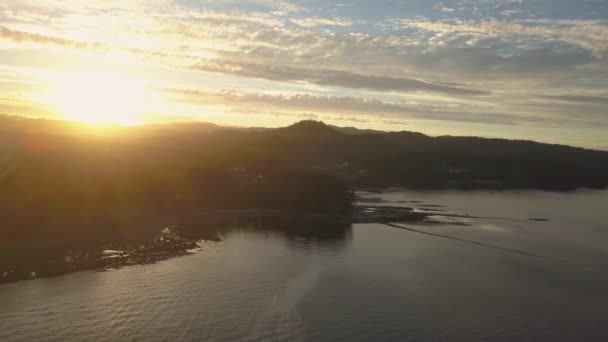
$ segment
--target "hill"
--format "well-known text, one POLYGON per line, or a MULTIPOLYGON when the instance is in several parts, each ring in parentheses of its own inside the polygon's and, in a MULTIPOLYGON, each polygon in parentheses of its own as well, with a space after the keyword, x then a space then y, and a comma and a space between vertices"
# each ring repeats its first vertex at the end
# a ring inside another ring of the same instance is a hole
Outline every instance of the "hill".
POLYGON ((524 188, 555 190, 569 190, 579 188, 604 188, 608 186, 608 152, 532 142, 470 137, 432 137, 413 132, 388 132, 343 130, 314 121, 304 121, 285 128, 260 130, 227 128, 205 123, 154 125, 131 127, 112 126, 106 127, 89 126, 68 122, 2 117, 0 121, 0 181, 12 173, 28 173, 28 169, 48 172, 58 167, 66 178, 73 172, 84 174, 102 170, 116 172, 131 165, 138 168, 171 169, 178 173, 185 169, 215 167, 256 171, 308 169, 322 170, 349 179, 355 186, 401 186, 417 188, 524 188))

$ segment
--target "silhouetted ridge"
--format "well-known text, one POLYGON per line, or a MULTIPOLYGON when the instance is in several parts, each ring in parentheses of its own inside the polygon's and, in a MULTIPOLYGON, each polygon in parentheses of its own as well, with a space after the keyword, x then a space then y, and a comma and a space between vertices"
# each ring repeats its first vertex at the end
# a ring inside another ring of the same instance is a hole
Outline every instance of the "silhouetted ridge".
POLYGON ((323 136, 341 134, 337 130, 328 125, 321 121, 309 120, 303 120, 287 127, 277 129, 278 132, 283 133, 301 136, 323 136))
MULTIPOLYGON (((105 131, 112 134, 97 136, 78 124, 58 121, 0 117, 0 185, 14 186, 14 179, 31 179, 35 182, 57 183, 52 177, 58 175, 63 179, 88 179, 84 175, 105 174, 106 179, 120 179, 128 172, 140 174, 139 179, 170 176, 176 180, 193 168, 217 167, 227 169, 242 169, 263 174, 274 174, 315 169, 349 180, 353 185, 370 187, 399 186, 415 188, 475 188, 572 190, 578 188, 606 188, 608 184, 608 152, 534 142, 470 137, 432 137, 416 132, 395 132, 363 131, 350 134, 318 121, 306 120, 287 127, 275 129, 236 129, 203 124, 176 124, 135 127, 111 127, 105 131)), ((29 191, 26 182, 22 191, 29 191)))

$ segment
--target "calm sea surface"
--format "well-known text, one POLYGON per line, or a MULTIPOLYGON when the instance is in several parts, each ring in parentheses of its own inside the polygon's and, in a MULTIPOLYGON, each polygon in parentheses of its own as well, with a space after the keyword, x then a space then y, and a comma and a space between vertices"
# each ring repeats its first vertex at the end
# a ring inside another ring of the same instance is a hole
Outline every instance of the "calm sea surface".
POLYGON ((437 217, 438 225, 401 225, 434 235, 429 235, 380 224, 357 225, 334 234, 286 234, 276 230, 255 230, 244 227, 234 227, 223 232, 223 242, 207 242, 197 254, 143 266, 133 266, 110 272, 83 272, 60 277, 0 285, 0 341, 402 341, 608 341, 608 192, 587 191, 565 194, 537 192, 427 192, 392 191, 381 194, 363 194, 374 203, 381 197, 386 203, 373 205, 411 206, 441 211, 436 212, 488 217, 492 219, 437 217), (530 221, 530 218, 550 220, 546 222, 530 221))

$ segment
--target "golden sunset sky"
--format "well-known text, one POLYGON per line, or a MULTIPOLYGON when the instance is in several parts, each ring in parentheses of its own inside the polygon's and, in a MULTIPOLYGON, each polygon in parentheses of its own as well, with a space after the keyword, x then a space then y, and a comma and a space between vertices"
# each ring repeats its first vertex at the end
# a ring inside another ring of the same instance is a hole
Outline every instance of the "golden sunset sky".
POLYGON ((608 0, 464 0, 436 1, 420 0, 382 1, 354 0, 345 2, 268 0, 223 1, 207 0, 64 0, 3 0, 0 4, 0 114, 132 125, 145 123, 203 121, 226 125, 279 127, 304 119, 322 120, 335 125, 376 129, 417 131, 433 135, 467 135, 535 140, 608 150, 608 0))

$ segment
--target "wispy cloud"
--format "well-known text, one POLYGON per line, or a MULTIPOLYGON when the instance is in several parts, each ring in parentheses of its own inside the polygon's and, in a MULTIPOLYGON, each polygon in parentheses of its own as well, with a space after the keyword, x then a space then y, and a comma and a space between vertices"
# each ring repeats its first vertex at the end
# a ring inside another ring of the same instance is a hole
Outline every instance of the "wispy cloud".
POLYGON ((341 26, 345 27, 352 26, 353 22, 349 19, 345 18, 326 18, 313 17, 309 18, 291 19, 291 22, 303 27, 327 26, 341 26))
POLYGON ((413 103, 394 103, 382 101, 377 99, 315 95, 302 93, 284 94, 244 93, 232 90, 227 90, 216 92, 205 90, 182 88, 154 87, 158 91, 178 96, 172 100, 194 103, 215 104, 226 105, 240 112, 248 112, 293 113, 310 113, 318 116, 327 115, 347 115, 351 118, 355 117, 371 119, 375 117, 385 119, 389 118, 402 120, 415 119, 460 122, 491 123, 498 123, 506 125, 519 125, 524 123, 543 122, 545 118, 505 113, 491 113, 488 108, 473 107, 455 108, 451 106, 429 105, 413 103))
POLYGON ((599 96, 577 95, 545 95, 540 97, 545 99, 552 100, 578 103, 591 104, 608 105, 608 94, 605 96, 599 96))
POLYGON ((488 95, 488 91, 477 90, 432 83, 414 79, 360 74, 337 70, 325 69, 298 68, 280 65, 275 66, 271 65, 243 63, 238 63, 226 61, 209 60, 200 62, 192 67, 192 69, 213 72, 228 73, 245 77, 263 78, 275 81, 291 81, 306 82, 323 86, 334 86, 357 89, 366 89, 378 91, 412 92, 419 91, 434 92, 461 96, 488 95))
MULTIPOLYGON (((424 91, 465 96, 490 94, 486 91, 451 86, 413 79, 383 76, 361 74, 337 70, 326 69, 298 68, 281 65, 256 64, 216 59, 203 59, 188 68, 195 70, 231 74, 246 77, 261 78, 276 81, 295 81, 306 82, 323 86, 336 86, 348 88, 365 89, 380 91, 411 92, 424 91)), ((41 44, 50 44, 63 47, 101 52, 117 49, 144 56, 151 56, 186 60, 196 58, 195 56, 178 55, 159 52, 125 48, 93 42, 81 42, 29 33, 11 30, 0 26, 0 38, 10 39, 16 42, 29 42, 41 44)))

